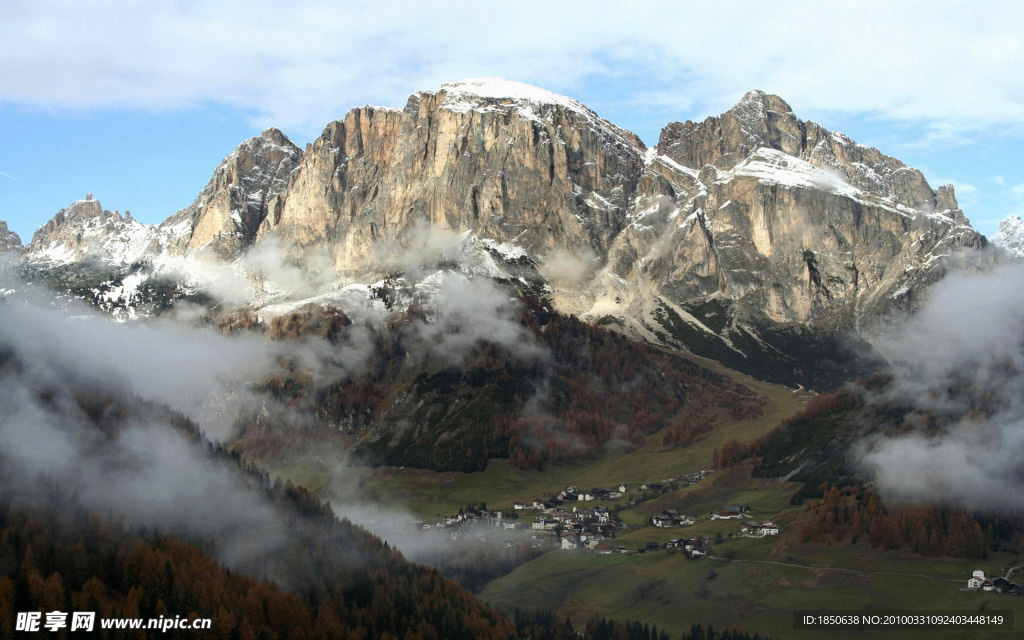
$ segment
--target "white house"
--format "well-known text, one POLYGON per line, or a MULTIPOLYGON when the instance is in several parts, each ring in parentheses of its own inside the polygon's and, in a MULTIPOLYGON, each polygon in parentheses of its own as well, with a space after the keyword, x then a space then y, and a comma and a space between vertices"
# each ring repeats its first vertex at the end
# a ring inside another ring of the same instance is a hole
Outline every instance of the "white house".
POLYGON ((780 530, 778 526, 770 522, 766 522, 760 526, 760 535, 764 536, 769 535, 779 535, 780 530))
POLYGON ((674 524, 672 518, 666 515, 659 515, 652 517, 652 522, 655 527, 670 527, 674 524))
POLYGON ((979 569, 973 571, 972 577, 968 581, 968 589, 980 589, 986 581, 986 577, 984 571, 979 569))

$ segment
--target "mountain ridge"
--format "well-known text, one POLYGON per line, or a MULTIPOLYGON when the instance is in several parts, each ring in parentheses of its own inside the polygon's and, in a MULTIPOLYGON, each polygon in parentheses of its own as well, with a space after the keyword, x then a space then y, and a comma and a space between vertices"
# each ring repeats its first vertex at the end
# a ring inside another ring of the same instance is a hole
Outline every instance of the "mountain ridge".
MULTIPOLYGON (((254 285, 241 299, 256 309, 295 298, 296 287, 268 286, 267 261, 244 260, 251 251, 270 253, 288 269, 314 273, 318 283, 303 295, 364 291, 367 304, 384 279, 413 268, 424 275, 441 265, 502 280, 548 298, 555 309, 614 327, 638 339, 706 354, 725 354, 741 363, 766 350, 765 339, 779 328, 804 334, 837 334, 855 329, 870 338, 889 315, 913 309, 952 264, 986 268, 994 259, 958 205, 951 185, 932 190, 920 172, 885 154, 796 116, 784 99, 752 90, 729 111, 699 123, 668 123, 654 148, 572 99, 517 82, 486 79, 451 83, 412 95, 403 109, 362 107, 333 122, 303 151, 275 129, 244 142, 224 160, 195 202, 156 226, 154 270, 189 275, 193 290, 211 286, 184 259, 228 266, 254 285)), ((62 239, 56 216, 32 242, 25 259, 53 258, 82 238, 62 239)))

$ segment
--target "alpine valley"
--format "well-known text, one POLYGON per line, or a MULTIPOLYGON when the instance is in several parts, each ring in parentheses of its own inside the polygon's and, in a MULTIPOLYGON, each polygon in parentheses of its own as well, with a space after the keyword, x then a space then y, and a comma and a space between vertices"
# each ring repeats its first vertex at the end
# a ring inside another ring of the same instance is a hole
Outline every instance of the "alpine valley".
MULTIPOLYGON (((901 161, 799 117, 782 98, 753 90, 720 117, 667 124, 653 147, 570 98, 517 82, 485 78, 412 95, 403 108, 355 108, 302 149, 273 127, 238 145, 191 204, 154 226, 106 209, 91 194, 57 213, 25 244, 0 221, 0 366, 5 392, 0 431, 6 441, 42 442, 48 454, 14 444, 0 449, 0 637, 13 637, 14 611, 87 604, 115 617, 191 614, 216 620, 209 637, 660 638, 820 637, 821 630, 794 628, 792 612, 915 609, 1024 611, 1012 568, 1024 564, 1024 502, 1012 497, 1024 469, 1020 392, 1024 390, 1022 221, 1008 218, 991 242, 972 227, 950 185, 934 187, 901 161), (184 491, 179 498, 117 497, 126 485, 184 491), (172 515, 188 501, 211 505, 208 522, 172 515), (961 590, 980 566, 993 589, 961 590), (166 452, 154 461, 140 452, 144 441, 166 452), (242 542, 239 530, 256 531, 261 543, 242 542)), ((964 637, 961 629, 936 629, 934 637, 964 637)), ((990 636, 1013 637, 1012 623, 990 636)))

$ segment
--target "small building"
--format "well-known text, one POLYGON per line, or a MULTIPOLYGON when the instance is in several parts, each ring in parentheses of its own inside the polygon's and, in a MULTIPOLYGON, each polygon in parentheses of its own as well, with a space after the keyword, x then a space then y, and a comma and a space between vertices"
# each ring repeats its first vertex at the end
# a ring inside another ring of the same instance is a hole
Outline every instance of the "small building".
POLYGON ((532 525, 532 530, 554 530, 559 526, 559 522, 553 519, 537 518, 532 525))
POLYGON ((672 518, 663 514, 662 515, 652 516, 652 524, 656 527, 664 528, 673 526, 674 523, 672 518))
POLYGON ((738 504, 723 507, 716 512, 711 512, 711 519, 739 519, 743 517, 744 509, 738 504))
POLYGON ((983 570, 978 569, 973 571, 972 577, 968 581, 968 588, 976 590, 981 588, 983 584, 986 580, 985 574, 983 570))
POLYGON ((771 535, 775 536, 779 535, 780 530, 778 526, 770 522, 766 522, 761 525, 760 530, 760 535, 764 536, 771 535))

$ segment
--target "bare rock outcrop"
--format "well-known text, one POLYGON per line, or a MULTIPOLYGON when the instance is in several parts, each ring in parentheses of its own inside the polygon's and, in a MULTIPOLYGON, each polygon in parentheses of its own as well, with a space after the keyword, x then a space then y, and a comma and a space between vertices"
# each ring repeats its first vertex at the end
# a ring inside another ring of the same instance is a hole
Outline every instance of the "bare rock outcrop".
POLYGON ((269 128, 260 135, 246 140, 217 167, 211 180, 191 205, 175 214, 161 225, 164 229, 176 229, 179 240, 172 247, 178 254, 190 250, 208 250, 221 259, 232 259, 255 241, 259 228, 288 186, 291 175, 302 159, 303 151, 277 129, 269 128))
POLYGON ((60 211, 46 223, 37 229, 32 240, 26 248, 25 256, 28 261, 41 264, 55 264, 64 265, 76 262, 95 261, 106 264, 127 265, 147 259, 167 249, 167 238, 158 233, 155 227, 138 222, 128 211, 123 215, 118 212, 103 209, 99 201, 88 194, 86 198, 75 202, 60 211))
POLYGON ((21 251, 23 247, 21 239, 18 234, 8 229, 6 221, 0 220, 0 253, 4 253, 10 251, 21 251))
POLYGON ((574 100, 515 82, 478 81, 443 86, 437 93, 423 92, 412 96, 403 111, 368 107, 351 111, 343 121, 331 123, 308 152, 279 208, 264 223, 260 235, 274 232, 301 246, 326 243, 334 247, 338 270, 355 273, 365 268, 371 247, 385 239, 407 244, 409 236, 425 225, 474 234, 501 242, 512 241, 538 255, 556 246, 605 252, 622 228, 643 166, 643 146, 637 137, 605 121, 574 100))

